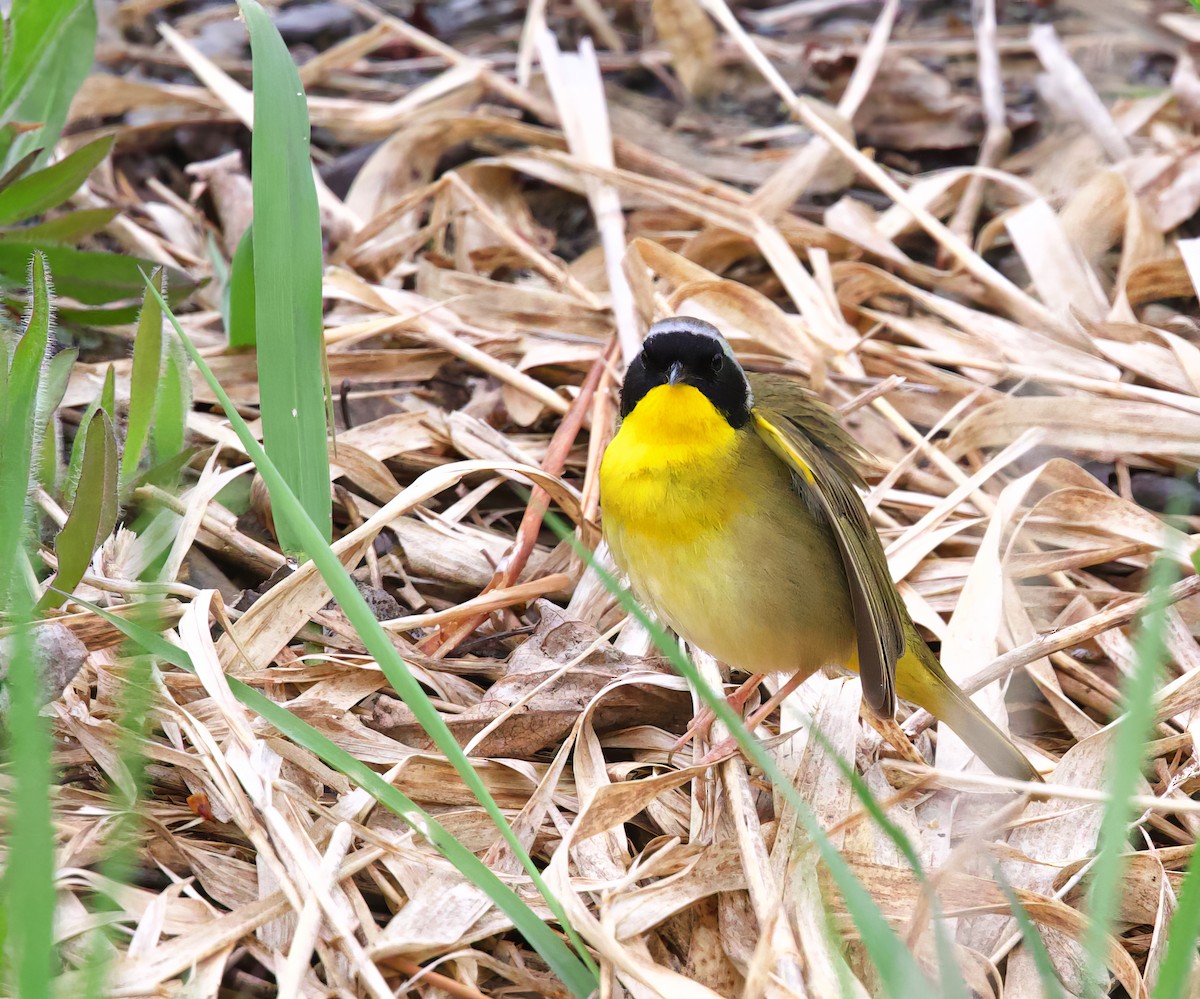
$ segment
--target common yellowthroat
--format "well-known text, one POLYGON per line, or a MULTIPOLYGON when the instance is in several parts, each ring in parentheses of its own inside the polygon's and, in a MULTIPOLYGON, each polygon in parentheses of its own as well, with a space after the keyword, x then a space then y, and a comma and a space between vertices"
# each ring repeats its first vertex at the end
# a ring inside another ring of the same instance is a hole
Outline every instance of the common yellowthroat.
POLYGON ((879 719, 893 720, 897 694, 945 721, 996 774, 1028 780, 1041 779, 1025 756, 946 674, 910 619, 889 574, 884 552, 857 490, 863 483, 855 465, 865 456, 831 410, 809 391, 782 377, 745 373, 717 328, 696 318, 674 317, 654 324, 627 372, 621 394, 620 427, 602 459, 600 484, 604 535, 615 559, 641 600, 683 638, 727 664, 753 674, 791 672, 804 679, 822 667, 843 667, 860 673, 865 703, 879 719))

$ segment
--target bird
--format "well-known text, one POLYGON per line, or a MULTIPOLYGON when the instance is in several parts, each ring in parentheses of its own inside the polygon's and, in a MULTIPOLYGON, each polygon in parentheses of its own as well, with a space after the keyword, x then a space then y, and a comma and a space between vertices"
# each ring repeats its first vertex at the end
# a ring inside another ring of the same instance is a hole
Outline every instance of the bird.
POLYGON ((884 551, 860 495, 866 453, 843 428, 836 413, 807 388, 784 376, 746 372, 718 328, 701 319, 679 315, 653 323, 625 375, 621 390, 618 427, 601 460, 600 489, 603 534, 613 558, 640 602, 683 639, 729 666, 751 674, 746 695, 768 673, 792 673, 783 690, 790 691, 818 670, 832 668, 859 673, 866 716, 885 733, 899 734, 894 718, 897 696, 922 707, 949 726, 996 775, 1030 781, 1042 779, 1027 757, 945 672, 910 617, 890 575, 884 551))

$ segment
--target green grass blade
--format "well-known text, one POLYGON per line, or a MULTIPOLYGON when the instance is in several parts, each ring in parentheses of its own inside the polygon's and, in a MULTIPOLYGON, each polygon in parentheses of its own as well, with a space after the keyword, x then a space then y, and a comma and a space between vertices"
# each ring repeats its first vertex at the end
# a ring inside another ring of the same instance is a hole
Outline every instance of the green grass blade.
POLYGON ((1029 950, 1040 979, 1043 999, 1066 999, 1066 994, 1055 971, 1053 963, 1045 944, 1036 926, 1015 892, 1007 880, 999 863, 993 863, 994 877, 1009 904, 1019 928, 1024 943, 1029 950))
MULTIPOLYGON (((483 863, 423 809, 379 775, 298 717, 257 690, 234 678, 229 678, 230 689, 240 702, 274 726, 282 734, 355 782, 426 838, 467 879, 484 891, 576 996, 588 996, 597 988, 595 977, 535 913, 483 863)), ((193 673, 195 669, 187 652, 139 624, 113 614, 83 600, 76 601, 96 613, 153 656, 193 673)))
MULTIPOLYGON (((133 350, 127 429, 121 462, 120 477, 123 486, 135 476, 145 449, 157 404, 163 360, 163 317, 158 298, 147 293, 144 298, 133 350)), ((150 278, 165 296, 165 276, 160 268, 150 278)))
POLYGON ((117 448, 111 424, 104 411, 97 411, 86 429, 86 440, 76 495, 66 522, 56 538, 55 545, 58 567, 50 589, 46 590, 35 609, 39 612, 59 607, 82 579, 98 546, 113 531, 118 513, 117 490, 117 448))
POLYGON ((113 135, 90 142, 58 162, 26 176, 0 192, 0 226, 13 224, 24 221, 60 205, 78 189, 98 164, 109 154, 115 140, 113 135))
POLYGON ((1131 802, 1146 759, 1146 743, 1154 720, 1154 697, 1166 655, 1165 637, 1168 588, 1178 574, 1173 559, 1159 556, 1150 573, 1149 604, 1134 641, 1135 664, 1122 689, 1123 716, 1117 723, 1108 775, 1109 798, 1101 822, 1088 899, 1088 925, 1084 940, 1086 977, 1085 994, 1090 997, 1102 996, 1107 975, 1107 943, 1118 907, 1130 827, 1134 814, 1131 802))
MULTIPOLYGON (((253 246, 255 329, 259 350, 259 380, 264 446, 327 545, 331 535, 331 493, 323 383, 322 240, 317 197, 310 156, 310 127, 305 96, 296 66, 276 28, 257 0, 238 0, 249 31, 252 54, 255 121, 252 139, 253 246)), ((303 552, 299 539, 276 517, 280 545, 293 555, 303 552)))
MULTIPOLYGON (((123 679, 124 689, 118 726, 117 756, 128 781, 113 781, 120 810, 115 817, 112 831, 106 843, 107 855, 101 865, 101 873, 108 884, 125 885, 133 879, 137 854, 137 835, 142 822, 137 806, 143 795, 146 777, 145 758, 142 750, 149 710, 154 700, 153 674, 155 664, 150 656, 133 656, 128 663, 123 679)), ((110 951, 106 944, 113 934, 111 924, 101 924, 96 933, 93 946, 86 959, 82 992, 87 999, 102 999, 109 994, 105 989, 110 951)), ((123 909, 116 899, 102 896, 95 898, 94 907, 99 912, 119 912, 123 909)))
POLYGON ((246 230, 238 244, 231 264, 227 334, 230 347, 252 347, 256 346, 255 298, 256 294, 254 269, 253 228, 252 224, 246 230))
POLYGON ((1166 954, 1160 967, 1152 999, 1183 999, 1196 993, 1192 991, 1198 942, 1200 938, 1200 849, 1193 849, 1179 897, 1177 908, 1168 928, 1166 954))
POLYGON ((819 728, 808 719, 809 734, 827 753, 847 781, 866 812, 897 848, 909 863, 921 891, 931 907, 933 928, 941 976, 939 994, 945 999, 970 999, 966 983, 957 962, 953 943, 946 929, 943 911, 939 900, 924 870, 914 846, 902 829, 888 817, 858 771, 838 753, 835 746, 819 728))
POLYGON ((0 439, 0 608, 6 607, 14 592, 14 586, 23 556, 23 545, 27 534, 25 520, 34 460, 36 413, 41 378, 48 351, 51 321, 49 280, 44 256, 35 254, 30 265, 30 313, 22 335, 13 353, 3 403, 3 435, 0 439))
MULTIPOLYGON (((217 398, 244 448, 270 490, 276 520, 287 520, 344 613, 395 690, 495 824, 572 941, 589 976, 597 974, 594 964, 566 917, 565 911, 551 892, 522 843, 436 709, 429 700, 367 604, 344 566, 323 540, 316 525, 311 520, 240 415, 165 303, 161 303, 167 318, 217 398)), ((158 291, 148 281, 148 286, 156 296, 158 291)))
MULTIPOLYGON (((6 761, 15 781, 8 804, 9 818, 5 869, 0 891, 7 914, 7 927, 17 989, 8 993, 35 999, 49 996, 55 956, 53 929, 55 901, 55 840, 50 803, 53 775, 50 763, 52 743, 47 720, 41 714, 41 664, 29 629, 21 628, 12 636, 10 648, 12 656, 6 686, 9 702, 6 761)), ((29 608, 23 594, 7 604, 13 624, 27 621, 29 608)))
MULTIPOLYGON (((63 130, 72 100, 91 70, 98 31, 97 17, 92 0, 84 0, 55 41, 51 52, 38 68, 34 85, 27 88, 14 114, 11 109, 0 105, 0 122, 8 114, 20 121, 43 123, 41 128, 14 136, 0 163, 5 166, 31 151, 38 151, 36 162, 41 165, 47 161, 63 130)), ((47 6, 45 0, 30 0, 47 6)))
POLYGON ((30 313, 22 337, 13 353, 3 398, 0 449, 0 605, 7 623, 19 626, 11 639, 7 688, 9 698, 5 756, 14 784, 9 803, 5 869, 0 890, 4 910, 5 953, 13 959, 7 993, 38 999, 49 995, 53 967, 54 865, 55 838, 50 807, 52 745, 47 721, 41 715, 41 670, 30 630, 19 625, 29 622, 31 609, 23 575, 26 559, 28 498, 34 461, 36 409, 50 335, 51 299, 44 258, 36 254, 30 268, 30 313))
POLYGON ((834 880, 888 996, 903 999, 932 992, 934 987, 865 888, 825 833, 811 808, 761 745, 748 731, 736 711, 710 687, 668 633, 642 609, 630 591, 596 561, 593 555, 558 517, 548 513, 546 519, 558 536, 571 544, 577 555, 591 567, 627 613, 636 618, 648 631, 659 650, 692 685, 705 703, 728 728, 747 757, 757 765, 793 808, 834 880))

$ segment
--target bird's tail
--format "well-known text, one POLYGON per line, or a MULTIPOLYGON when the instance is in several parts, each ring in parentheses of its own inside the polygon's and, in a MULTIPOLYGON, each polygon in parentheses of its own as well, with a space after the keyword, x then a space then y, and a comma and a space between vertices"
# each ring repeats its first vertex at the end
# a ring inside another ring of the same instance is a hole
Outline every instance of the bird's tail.
POLYGON ((1012 741, 970 698, 944 671, 931 650, 913 629, 905 653, 898 662, 896 670, 897 690, 901 697, 922 707, 949 726, 984 763, 997 775, 1021 780, 1041 782, 1042 778, 1024 754, 1012 741))

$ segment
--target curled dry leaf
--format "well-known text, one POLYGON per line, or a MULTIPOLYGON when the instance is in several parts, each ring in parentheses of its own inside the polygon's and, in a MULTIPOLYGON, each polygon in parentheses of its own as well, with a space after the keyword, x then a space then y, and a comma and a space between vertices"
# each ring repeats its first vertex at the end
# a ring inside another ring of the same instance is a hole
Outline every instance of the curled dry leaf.
MULTIPOLYGON (((690 704, 683 692, 649 685, 613 684, 630 674, 644 672, 670 674, 664 660, 627 657, 608 646, 594 629, 567 618, 552 604, 540 600, 538 629, 511 655, 504 675, 489 688, 486 698, 448 721, 451 730, 464 745, 486 727, 495 726, 473 750, 488 757, 526 757, 560 741, 570 731, 583 708, 605 689, 612 686, 592 713, 596 732, 648 723, 673 731, 682 730, 690 716, 690 704)), ((425 745, 425 736, 403 704, 390 698, 378 704, 369 724, 388 736, 411 745, 425 745)))

